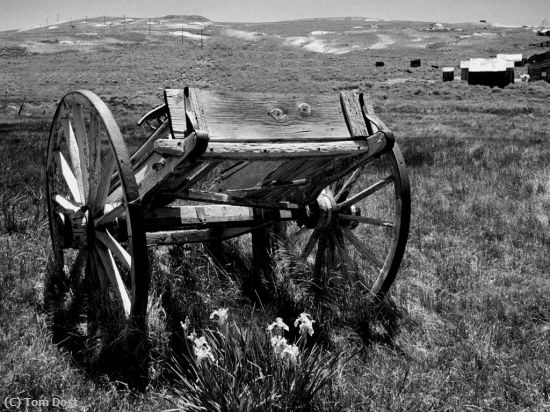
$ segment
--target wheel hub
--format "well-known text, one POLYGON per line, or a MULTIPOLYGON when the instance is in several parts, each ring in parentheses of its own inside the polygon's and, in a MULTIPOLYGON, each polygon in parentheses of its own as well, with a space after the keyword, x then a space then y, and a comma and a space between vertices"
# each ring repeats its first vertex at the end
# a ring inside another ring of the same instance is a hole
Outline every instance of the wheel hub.
MULTIPOLYGON (((63 248, 68 249, 72 248, 81 250, 86 249, 94 242, 95 232, 98 228, 94 226, 93 219, 89 219, 89 214, 88 207, 85 205, 79 209, 72 213, 65 213, 57 212, 54 216, 54 223, 57 227, 57 232, 60 233, 63 239, 63 248)), ((117 241, 125 242, 128 238, 125 219, 118 217, 108 224, 99 228, 101 231, 102 228, 108 230, 114 236, 117 241)), ((104 209, 104 214, 113 209, 113 205, 106 205, 104 209)))

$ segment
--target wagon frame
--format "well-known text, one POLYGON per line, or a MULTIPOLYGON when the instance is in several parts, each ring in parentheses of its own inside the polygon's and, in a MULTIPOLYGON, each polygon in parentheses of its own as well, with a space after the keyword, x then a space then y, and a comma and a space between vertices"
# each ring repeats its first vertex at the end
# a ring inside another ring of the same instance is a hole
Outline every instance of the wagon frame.
POLYGON ((404 253, 410 221, 410 188, 405 163, 393 134, 375 114, 371 104, 364 94, 348 90, 340 92, 339 101, 330 96, 197 91, 187 88, 164 90, 165 102, 142 117, 138 123, 148 127, 150 135, 131 157, 111 112, 99 97, 86 89, 68 93, 60 101, 51 126, 47 156, 47 200, 55 270, 73 281, 87 282, 87 321, 90 325, 101 316, 96 313, 109 300, 118 310, 119 327, 143 333, 146 329, 150 271, 147 250, 148 246, 217 241, 251 233, 256 254, 267 258, 272 226, 284 223, 284 241, 295 253, 298 260, 309 264, 316 284, 325 287, 343 272, 374 299, 382 299, 393 283, 404 253))

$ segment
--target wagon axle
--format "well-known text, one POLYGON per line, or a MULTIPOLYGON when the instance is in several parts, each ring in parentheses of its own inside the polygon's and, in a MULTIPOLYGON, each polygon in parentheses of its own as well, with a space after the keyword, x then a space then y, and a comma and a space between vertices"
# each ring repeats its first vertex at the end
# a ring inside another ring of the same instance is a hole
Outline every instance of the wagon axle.
POLYGON ((353 205, 348 206, 339 210, 337 202, 334 196, 330 191, 324 190, 317 198, 316 200, 305 206, 305 208, 295 212, 294 215, 299 226, 304 226, 309 229, 329 229, 334 227, 334 225, 339 224, 350 229, 355 229, 358 225, 358 221, 346 220, 339 219, 341 215, 348 216, 361 216, 361 211, 360 207, 353 205))

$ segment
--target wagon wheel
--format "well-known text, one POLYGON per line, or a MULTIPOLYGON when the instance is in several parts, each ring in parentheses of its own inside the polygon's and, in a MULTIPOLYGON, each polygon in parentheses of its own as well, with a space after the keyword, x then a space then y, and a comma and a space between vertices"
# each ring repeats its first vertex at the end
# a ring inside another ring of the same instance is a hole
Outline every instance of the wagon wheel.
POLYGON ((354 274, 356 282, 378 299, 382 299, 390 288, 396 276, 404 252, 407 239, 410 219, 410 199, 409 182, 403 158, 396 143, 392 150, 353 171, 348 175, 325 188, 314 203, 307 208, 307 214, 299 230, 295 225, 289 236, 290 241, 300 260, 307 262, 312 266, 315 279, 325 288, 342 273, 354 274))
POLYGON ((51 236, 53 245, 55 271, 70 285, 65 297, 75 307, 85 313, 84 320, 77 326, 88 339, 101 342, 100 346, 108 347, 111 343, 108 338, 117 339, 125 337, 128 344, 138 345, 146 330, 146 318, 149 281, 149 265, 138 189, 125 144, 120 131, 109 109, 96 95, 88 91, 76 91, 64 96, 57 109, 51 126, 47 156, 47 198, 51 236), (110 187, 119 183, 123 189, 124 197, 121 204, 106 204, 110 187))

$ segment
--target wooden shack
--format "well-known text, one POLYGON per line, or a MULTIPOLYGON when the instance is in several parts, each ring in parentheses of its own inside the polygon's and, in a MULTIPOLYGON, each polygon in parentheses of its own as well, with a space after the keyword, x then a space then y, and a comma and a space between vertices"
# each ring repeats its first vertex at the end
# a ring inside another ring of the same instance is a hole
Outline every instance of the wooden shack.
POLYGON ((523 66, 523 58, 522 54, 497 54, 496 58, 498 59, 502 59, 508 61, 512 61, 514 67, 519 67, 523 66))
POLYGON ((415 59, 410 61, 410 67, 420 67, 421 65, 421 60, 419 59, 415 59))
POLYGON ((468 79, 469 64, 469 60, 465 60, 460 62, 461 80, 467 81, 468 79))
POLYGON ((454 67, 444 67, 442 70, 443 82, 449 81, 453 81, 454 79, 454 67))
POLYGON ((482 58, 475 58, 470 59, 468 71, 468 85, 483 85, 493 87, 497 86, 502 88, 511 83, 510 78, 510 73, 513 79, 513 66, 511 74, 505 60, 493 58, 488 59, 482 58))
POLYGON ((528 73, 530 77, 530 81, 544 80, 550 83, 550 51, 540 54, 536 54, 532 56, 527 59, 528 65, 528 73))
POLYGON ((375 67, 382 67, 386 64, 382 61, 376 61, 375 63, 375 67))

